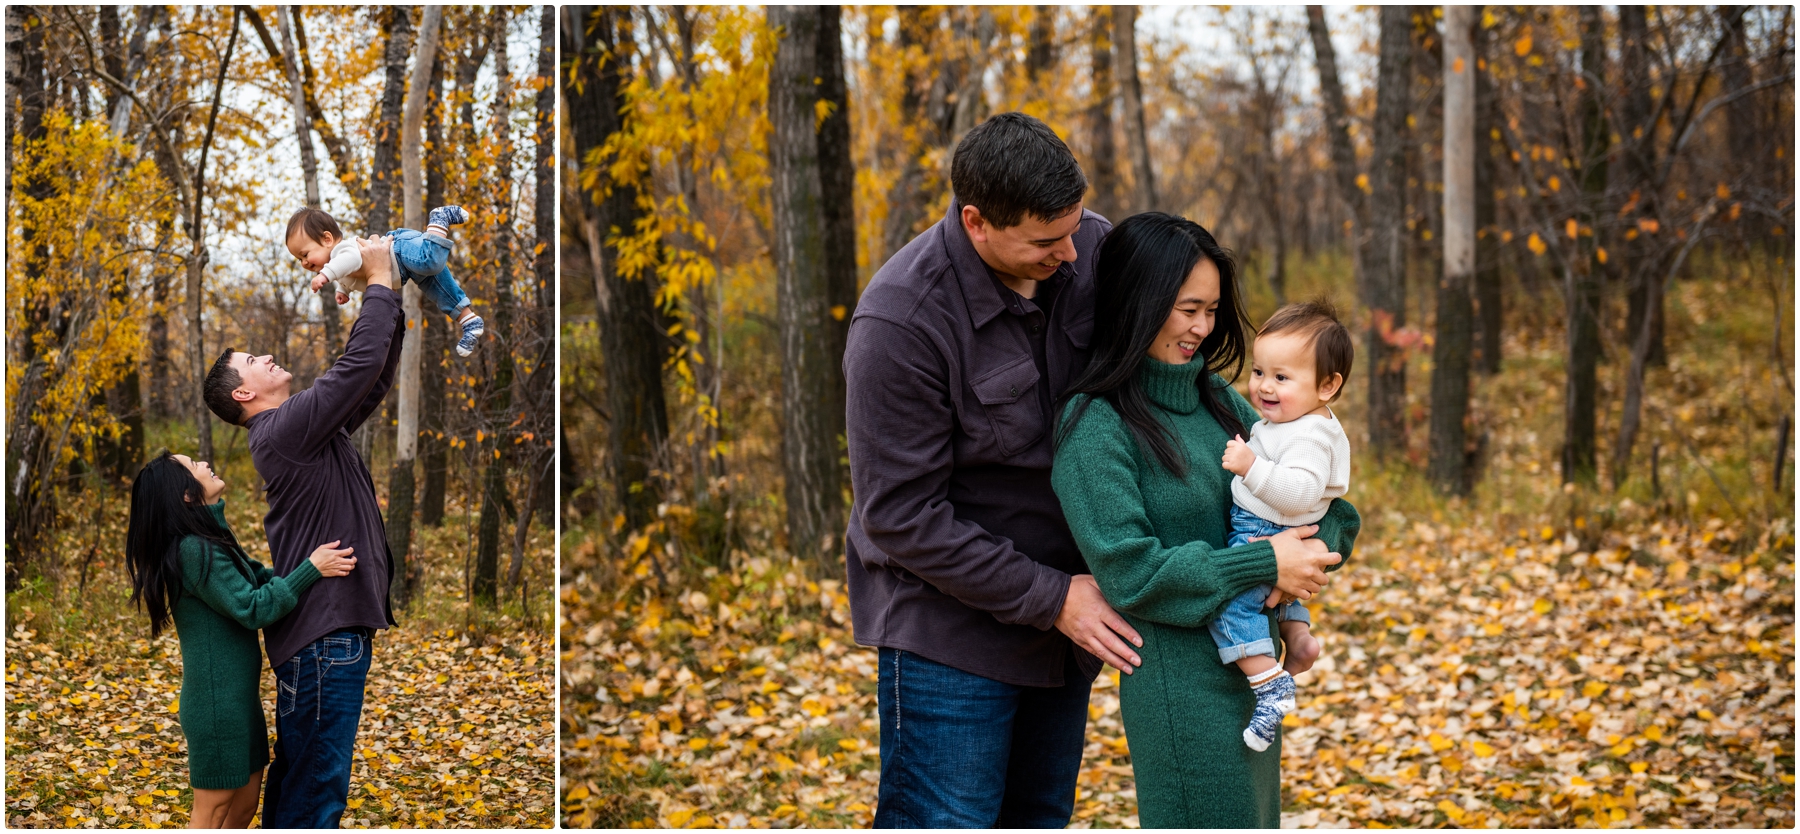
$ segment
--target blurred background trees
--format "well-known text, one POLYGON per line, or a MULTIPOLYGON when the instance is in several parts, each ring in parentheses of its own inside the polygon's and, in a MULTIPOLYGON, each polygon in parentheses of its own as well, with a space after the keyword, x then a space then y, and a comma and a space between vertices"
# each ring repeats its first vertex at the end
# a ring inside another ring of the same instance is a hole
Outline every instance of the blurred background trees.
MULTIPOLYGON (((802 367, 838 367, 837 320, 792 321, 790 309, 854 310, 828 280, 790 292, 789 274, 840 269, 832 244, 854 245, 857 282, 940 216, 949 199, 948 161, 959 135, 992 113, 1018 109, 1046 120, 1074 148, 1093 184, 1087 205, 1115 219, 1150 208, 1186 214, 1207 226, 1243 260, 1253 320, 1296 297, 1334 297, 1362 342, 1347 415, 1380 466, 1435 474, 1443 494, 1468 494, 1492 461, 1492 425, 1514 406, 1560 415, 1560 427, 1534 441, 1560 481, 1664 500, 1660 462, 1682 431, 1645 415, 1645 399, 1668 360, 1669 295, 1678 281, 1731 281, 1765 317, 1770 350, 1758 359, 1791 394, 1781 311, 1792 302, 1793 11, 1774 7, 1482 7, 1468 20, 1468 53, 1446 54, 1447 25, 1441 7, 1191 9, 1116 7, 849 7, 791 18, 783 8, 629 6, 563 9, 563 174, 565 510, 660 576, 669 562, 724 566, 731 551, 770 545, 810 552, 841 525, 846 498, 797 511, 794 479, 842 492, 817 463, 842 426, 812 416, 841 398, 842 380, 798 396, 802 367), (828 214, 806 214, 811 244, 791 241, 793 211, 817 212, 785 174, 827 164, 837 126, 847 127, 853 178, 816 192, 828 214), (1492 403, 1483 381, 1522 361, 1540 365, 1541 396, 1533 403, 1492 403), (841 28, 842 54, 805 80, 781 62, 814 47, 817 14, 841 28), (1472 265, 1452 277, 1444 249, 1451 216, 1473 216, 1472 265), (813 84, 816 135, 795 134, 792 85, 813 84), (1468 105, 1446 110, 1446 78, 1471 81, 1468 105), (1446 160, 1446 135, 1471 135, 1470 153, 1446 160), (839 70, 847 90, 843 105, 828 92, 839 70), (853 218, 848 231, 828 220, 832 210, 853 218), (1554 358, 1538 356, 1546 338, 1561 344, 1554 358), (1456 171, 1472 184, 1446 190, 1456 171)), ((1760 465, 1754 487, 1766 494, 1779 478, 1791 415, 1777 397, 1745 422, 1742 455, 1760 465)), ((1754 485, 1718 485, 1722 501, 1754 485)))
MULTIPOLYGON (((518 609, 526 583, 546 577, 554 558, 545 522, 552 493, 554 330, 550 166, 554 17, 539 7, 448 7, 430 18, 409 7, 7 7, 8 212, 6 534, 8 588, 60 589, 76 565, 83 586, 91 567, 117 567, 131 476, 159 446, 211 460, 231 485, 231 508, 243 541, 261 548, 261 501, 240 430, 218 422, 198 404, 199 376, 225 347, 273 355, 302 389, 331 365, 356 314, 306 290, 308 277, 284 248, 285 220, 303 204, 320 205, 357 236, 422 225, 421 208, 459 202, 474 218, 457 229, 453 269, 488 324, 488 336, 472 359, 454 357, 455 328, 436 309, 414 314, 408 360, 414 376, 357 438, 388 516, 397 599, 468 600, 476 590, 491 607, 499 587, 518 609), (402 154, 403 127, 416 132, 417 153, 402 154)), ((537 580, 541 617, 548 584, 537 580)))

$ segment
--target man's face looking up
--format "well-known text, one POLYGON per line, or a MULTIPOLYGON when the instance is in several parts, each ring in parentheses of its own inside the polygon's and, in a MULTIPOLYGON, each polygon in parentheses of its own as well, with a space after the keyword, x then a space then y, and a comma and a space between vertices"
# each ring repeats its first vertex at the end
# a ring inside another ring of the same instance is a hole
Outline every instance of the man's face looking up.
POLYGON ((231 366, 240 376, 240 383, 233 396, 241 402, 251 399, 253 395, 267 396, 279 403, 289 392, 292 375, 284 369, 274 363, 271 355, 255 356, 241 352, 232 354, 231 366))

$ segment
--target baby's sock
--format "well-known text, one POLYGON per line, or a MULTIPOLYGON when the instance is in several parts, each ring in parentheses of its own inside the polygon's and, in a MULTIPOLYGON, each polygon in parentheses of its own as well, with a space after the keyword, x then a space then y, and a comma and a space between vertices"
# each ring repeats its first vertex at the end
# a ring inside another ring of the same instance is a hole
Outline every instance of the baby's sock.
POLYGON ((432 209, 428 215, 427 233, 434 233, 448 238, 448 230, 450 226, 459 225, 468 221, 469 217, 467 212, 459 206, 453 205, 447 205, 432 209))
POLYGON ((1295 708, 1295 686, 1293 678, 1283 669, 1276 667, 1264 673, 1250 677, 1249 681, 1257 698, 1256 705, 1248 726, 1243 733, 1243 739, 1250 748, 1259 752, 1266 750, 1276 738, 1282 718, 1295 708))
POLYGON ((480 316, 473 313, 472 309, 464 307, 462 311, 465 315, 457 323, 461 331, 461 335, 455 349, 459 356, 467 357, 471 355, 477 346, 479 337, 485 332, 484 321, 480 316))

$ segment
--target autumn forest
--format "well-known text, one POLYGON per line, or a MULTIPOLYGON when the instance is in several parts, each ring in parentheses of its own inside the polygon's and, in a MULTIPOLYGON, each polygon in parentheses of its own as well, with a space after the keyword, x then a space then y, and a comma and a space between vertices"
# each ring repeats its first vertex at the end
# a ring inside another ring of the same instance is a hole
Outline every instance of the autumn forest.
MULTIPOLYGON (((978 531, 1072 588, 1041 623, 986 609, 867 541, 873 443, 858 420, 857 326, 924 241, 965 239, 1003 298, 1037 310, 977 239, 952 159, 992 124, 1030 124, 1087 182, 1079 204, 1111 225, 1154 211, 1187 219, 1215 237, 1248 335, 1293 302, 1326 301, 1350 334, 1355 363, 1330 411, 1348 436, 1353 549, 1305 605, 1320 650, 1275 718, 1266 822, 1291 827, 1792 827, 1794 823, 1795 18, 1789 6, 7 6, 6 11, 5 479, 5 824, 25 828, 300 825, 275 814, 297 721, 286 627, 324 623, 306 641, 366 640, 347 738, 330 752, 349 788, 317 802, 342 827, 601 828, 880 827, 895 820, 900 646, 872 638, 867 577, 881 570, 994 621, 1074 645, 1075 582, 1001 531, 978 531), (237 635, 247 739, 273 763, 231 792, 202 777, 216 650, 193 612, 207 607, 237 635), (281 544, 299 521, 311 535, 359 537, 354 567, 281 544), (349 404, 276 441, 275 421, 334 396, 349 404), (190 563, 194 547, 239 568, 222 580, 190 563), (427 241, 443 262, 416 268, 400 241, 427 241), (298 224, 304 208, 326 211, 342 235, 298 224), (221 602, 218 582, 242 583, 242 609, 221 602)), ((1140 697, 1116 663, 1069 703, 1070 828, 1158 826, 1140 697)), ((1028 382, 945 392, 987 409, 1050 377, 1041 355, 1028 382)), ((976 491, 938 484, 908 523, 960 511, 976 491)), ((1050 469, 1017 467, 1007 498, 1050 493, 1050 469)), ((937 404, 890 396, 886 412, 928 423, 937 404)), ((1125 612, 1102 578, 1092 598, 1125 612)), ((1050 503, 1072 554, 1079 534, 1050 503)), ((1249 365, 1226 382, 1252 397, 1249 365)))

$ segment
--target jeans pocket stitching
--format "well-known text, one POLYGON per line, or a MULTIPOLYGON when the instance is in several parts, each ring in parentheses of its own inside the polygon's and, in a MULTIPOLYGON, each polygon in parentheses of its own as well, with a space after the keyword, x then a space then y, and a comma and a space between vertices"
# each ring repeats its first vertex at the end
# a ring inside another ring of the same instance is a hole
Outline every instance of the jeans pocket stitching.
POLYGON ((276 680, 278 689, 277 710, 278 717, 285 717, 291 715, 296 710, 297 687, 289 684, 278 676, 276 680))

